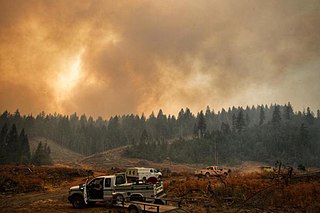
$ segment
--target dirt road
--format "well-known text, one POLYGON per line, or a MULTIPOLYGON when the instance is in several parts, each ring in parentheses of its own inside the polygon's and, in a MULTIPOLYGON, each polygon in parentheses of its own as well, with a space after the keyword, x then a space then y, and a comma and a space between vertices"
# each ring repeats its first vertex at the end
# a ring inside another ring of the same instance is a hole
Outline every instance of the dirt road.
POLYGON ((13 195, 0 195, 0 212, 44 212, 48 213, 55 212, 114 212, 101 204, 94 207, 87 208, 78 210, 79 209, 74 209, 67 199, 68 195, 68 190, 59 190, 52 192, 44 192, 23 194, 13 195))

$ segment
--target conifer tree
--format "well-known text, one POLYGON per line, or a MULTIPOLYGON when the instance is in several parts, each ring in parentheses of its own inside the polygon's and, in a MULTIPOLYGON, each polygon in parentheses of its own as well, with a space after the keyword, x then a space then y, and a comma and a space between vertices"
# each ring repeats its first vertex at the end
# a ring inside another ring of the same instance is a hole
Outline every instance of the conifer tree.
POLYGON ((204 135, 206 131, 206 122, 202 109, 198 115, 198 125, 197 125, 199 133, 199 138, 202 138, 204 135))
POLYGON ((307 107, 307 112, 305 116, 306 120, 308 123, 309 124, 313 124, 314 120, 314 118, 313 114, 310 109, 311 108, 307 107))
POLYGON ((40 142, 37 147, 36 151, 35 152, 32 156, 31 160, 32 164, 39 166, 40 165, 51 165, 53 162, 51 157, 50 154, 51 153, 50 148, 47 144, 43 145, 42 142, 40 142))
POLYGON ((18 138, 18 134, 17 131, 16 126, 17 125, 13 124, 8 134, 7 135, 6 140, 7 148, 6 150, 8 158, 8 162, 11 163, 19 163, 19 154, 20 146, 18 138))
POLYGON ((243 110, 241 107, 238 113, 237 120, 236 128, 237 126, 237 131, 240 132, 244 129, 245 124, 245 120, 243 112, 243 110))
POLYGON ((275 104, 273 113, 272 118, 272 123, 275 125, 280 124, 281 119, 280 106, 278 105, 276 105, 275 104))
POLYGON ((233 112, 232 117, 232 131, 234 131, 234 133, 237 129, 237 119, 235 114, 233 112))
POLYGON ((19 163, 26 164, 30 163, 30 158, 31 158, 29 142, 28 137, 25 133, 24 129, 23 128, 19 136, 20 150, 19 149, 20 153, 19 152, 20 159, 19 163))
POLYGON ((246 128, 248 128, 250 123, 250 118, 248 114, 249 113, 246 113, 245 120, 245 124, 246 128))
POLYGON ((259 120, 259 124, 260 126, 264 123, 265 119, 265 114, 263 104, 260 109, 259 120))
POLYGON ((289 120, 291 120, 293 114, 293 110, 291 105, 289 101, 287 106, 286 104, 284 107, 284 119, 289 120))
POLYGON ((8 162, 7 148, 6 137, 8 132, 8 128, 6 123, 5 123, 1 130, 0 135, 0 164, 4 164, 8 162))

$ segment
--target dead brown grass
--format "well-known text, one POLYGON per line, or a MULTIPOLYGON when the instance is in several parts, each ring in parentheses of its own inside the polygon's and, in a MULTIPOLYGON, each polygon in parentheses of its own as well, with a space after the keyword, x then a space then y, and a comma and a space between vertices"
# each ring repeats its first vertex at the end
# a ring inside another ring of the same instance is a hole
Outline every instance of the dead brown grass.
POLYGON ((10 165, 6 166, 0 166, 0 191, 2 194, 27 192, 38 191, 49 190, 53 188, 61 187, 62 183, 71 181, 74 178, 79 177, 83 177, 87 176, 87 171, 80 169, 67 168, 59 167, 43 167, 13 166, 10 165))
POLYGON ((267 177, 262 173, 253 173, 249 174, 236 175, 225 178, 198 179, 190 174, 186 174, 182 177, 172 177, 165 181, 165 187, 168 195, 175 198, 184 199, 185 204, 190 206, 200 212, 214 211, 212 209, 224 211, 228 208, 228 211, 238 211, 242 209, 247 210, 270 211, 276 211, 280 212, 285 211, 295 212, 300 211, 311 212, 315 212, 320 209, 320 179, 298 180, 289 179, 288 182, 281 178, 275 179, 267 177))

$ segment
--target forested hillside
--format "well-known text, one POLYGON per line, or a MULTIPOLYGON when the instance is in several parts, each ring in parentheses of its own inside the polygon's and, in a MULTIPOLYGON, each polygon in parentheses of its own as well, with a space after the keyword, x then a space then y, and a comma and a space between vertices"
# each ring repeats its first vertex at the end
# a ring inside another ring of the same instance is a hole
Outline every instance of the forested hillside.
POLYGON ((14 113, 4 112, 0 117, 0 126, 15 124, 18 130, 24 128, 28 135, 32 137, 44 137, 52 140, 79 153, 87 155, 103 151, 128 144, 133 145, 127 150, 126 155, 132 157, 139 157, 156 161, 168 159, 178 162, 204 162, 235 163, 242 160, 254 160, 268 162, 273 162, 277 160, 293 164, 320 165, 318 154, 320 150, 320 113, 318 109, 315 114, 308 108, 302 112, 295 112, 289 102, 285 105, 261 105, 243 108, 239 107, 234 107, 216 112, 208 107, 203 111, 193 114, 188 108, 180 110, 177 117, 170 115, 166 115, 160 109, 157 115, 153 113, 149 116, 129 115, 115 116, 106 121, 100 117, 94 119, 85 115, 80 116, 75 113, 69 116, 57 114, 47 114, 43 112, 35 116, 31 115, 21 115, 18 110, 14 113))

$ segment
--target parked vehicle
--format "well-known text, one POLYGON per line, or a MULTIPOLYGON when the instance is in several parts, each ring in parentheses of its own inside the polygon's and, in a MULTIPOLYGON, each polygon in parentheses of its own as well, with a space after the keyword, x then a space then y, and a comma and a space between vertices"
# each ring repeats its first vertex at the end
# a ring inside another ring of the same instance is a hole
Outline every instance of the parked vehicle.
POLYGON ((141 181, 149 183, 155 183, 159 181, 157 180, 160 180, 162 176, 162 173, 158 171, 159 170, 153 168, 137 167, 131 167, 126 170, 126 174, 127 178, 134 182, 141 181))
POLYGON ((148 201, 148 197, 159 202, 160 199, 165 196, 162 182, 155 184, 141 184, 127 183, 127 180, 125 174, 115 174, 117 175, 101 176, 97 177, 86 183, 76 186, 70 187, 68 199, 74 208, 81 208, 88 204, 92 204, 96 202, 102 202, 109 201, 117 203, 122 203, 126 200, 133 201, 148 201))
POLYGON ((199 177, 203 176, 207 177, 214 176, 218 177, 222 176, 226 176, 232 171, 229 169, 225 169, 221 167, 215 166, 208 166, 208 167, 204 169, 198 170, 195 171, 195 175, 199 176, 199 177))

